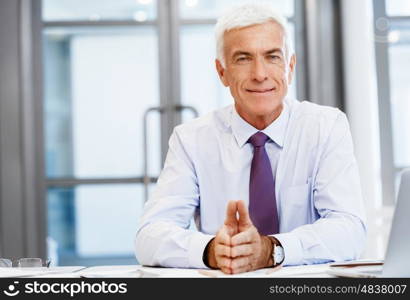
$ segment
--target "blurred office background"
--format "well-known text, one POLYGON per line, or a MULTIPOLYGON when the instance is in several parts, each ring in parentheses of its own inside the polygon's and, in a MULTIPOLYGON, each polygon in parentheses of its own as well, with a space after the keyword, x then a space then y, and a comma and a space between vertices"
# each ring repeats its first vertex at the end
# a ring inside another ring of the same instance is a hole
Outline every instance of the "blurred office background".
MULTIPOLYGON (((156 183, 167 149, 167 142, 174 126, 233 102, 229 93, 220 83, 214 68, 215 46, 213 28, 217 17, 232 4, 251 1, 231 0, 0 0, 0 257, 49 257, 57 265, 134 264, 133 240, 143 205, 156 183)), ((365 257, 383 257, 392 216, 400 171, 410 164, 410 0, 269 0, 288 19, 298 59, 296 79, 289 93, 291 97, 337 107, 346 112, 350 121, 362 182, 368 218, 369 234, 365 257)))

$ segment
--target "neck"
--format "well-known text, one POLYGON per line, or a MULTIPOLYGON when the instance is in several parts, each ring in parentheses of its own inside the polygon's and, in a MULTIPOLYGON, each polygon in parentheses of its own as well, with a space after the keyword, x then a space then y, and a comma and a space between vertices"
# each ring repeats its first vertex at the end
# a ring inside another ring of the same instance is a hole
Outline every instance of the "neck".
POLYGON ((264 129, 274 122, 280 115, 283 109, 283 103, 282 103, 270 113, 265 115, 255 115, 247 114, 247 113, 240 110, 236 104, 235 105, 236 110, 241 117, 248 123, 254 127, 259 130, 263 130, 264 129))

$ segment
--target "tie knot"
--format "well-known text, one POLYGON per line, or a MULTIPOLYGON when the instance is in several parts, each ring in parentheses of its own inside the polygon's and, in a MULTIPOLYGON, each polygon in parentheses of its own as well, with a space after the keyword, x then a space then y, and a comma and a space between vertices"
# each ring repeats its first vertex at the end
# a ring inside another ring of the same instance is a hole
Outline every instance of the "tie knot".
POLYGON ((256 133, 249 138, 249 142, 255 147, 259 147, 264 146, 267 140, 269 139, 267 135, 265 135, 262 131, 261 133, 260 131, 256 133))

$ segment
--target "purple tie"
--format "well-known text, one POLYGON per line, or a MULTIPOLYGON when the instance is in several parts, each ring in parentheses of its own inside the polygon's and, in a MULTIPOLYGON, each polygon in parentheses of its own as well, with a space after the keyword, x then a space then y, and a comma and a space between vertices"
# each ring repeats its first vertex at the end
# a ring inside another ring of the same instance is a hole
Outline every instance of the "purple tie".
POLYGON ((263 132, 258 132, 249 138, 249 142, 254 146, 254 154, 251 166, 250 176, 249 197, 249 209, 250 217, 254 225, 262 235, 267 235, 274 234, 279 232, 279 226, 277 209, 276 205, 275 188, 275 184, 270 162, 265 148, 265 144, 268 138, 263 132))

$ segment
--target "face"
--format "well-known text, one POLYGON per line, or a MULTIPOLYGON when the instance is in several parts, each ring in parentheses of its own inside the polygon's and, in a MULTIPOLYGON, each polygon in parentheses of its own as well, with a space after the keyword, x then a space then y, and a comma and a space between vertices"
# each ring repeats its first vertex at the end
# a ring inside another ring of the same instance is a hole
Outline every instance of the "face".
POLYGON ((232 30, 225 33, 224 38, 224 47, 225 67, 223 67, 219 60, 215 60, 218 73, 222 82, 225 86, 230 88, 231 93, 235 101, 235 107, 239 114, 246 120, 255 118, 271 116, 282 109, 282 104, 288 90, 288 86, 291 82, 295 64, 295 58, 294 54, 290 59, 286 59, 285 35, 281 26, 273 21, 268 23, 232 30))

